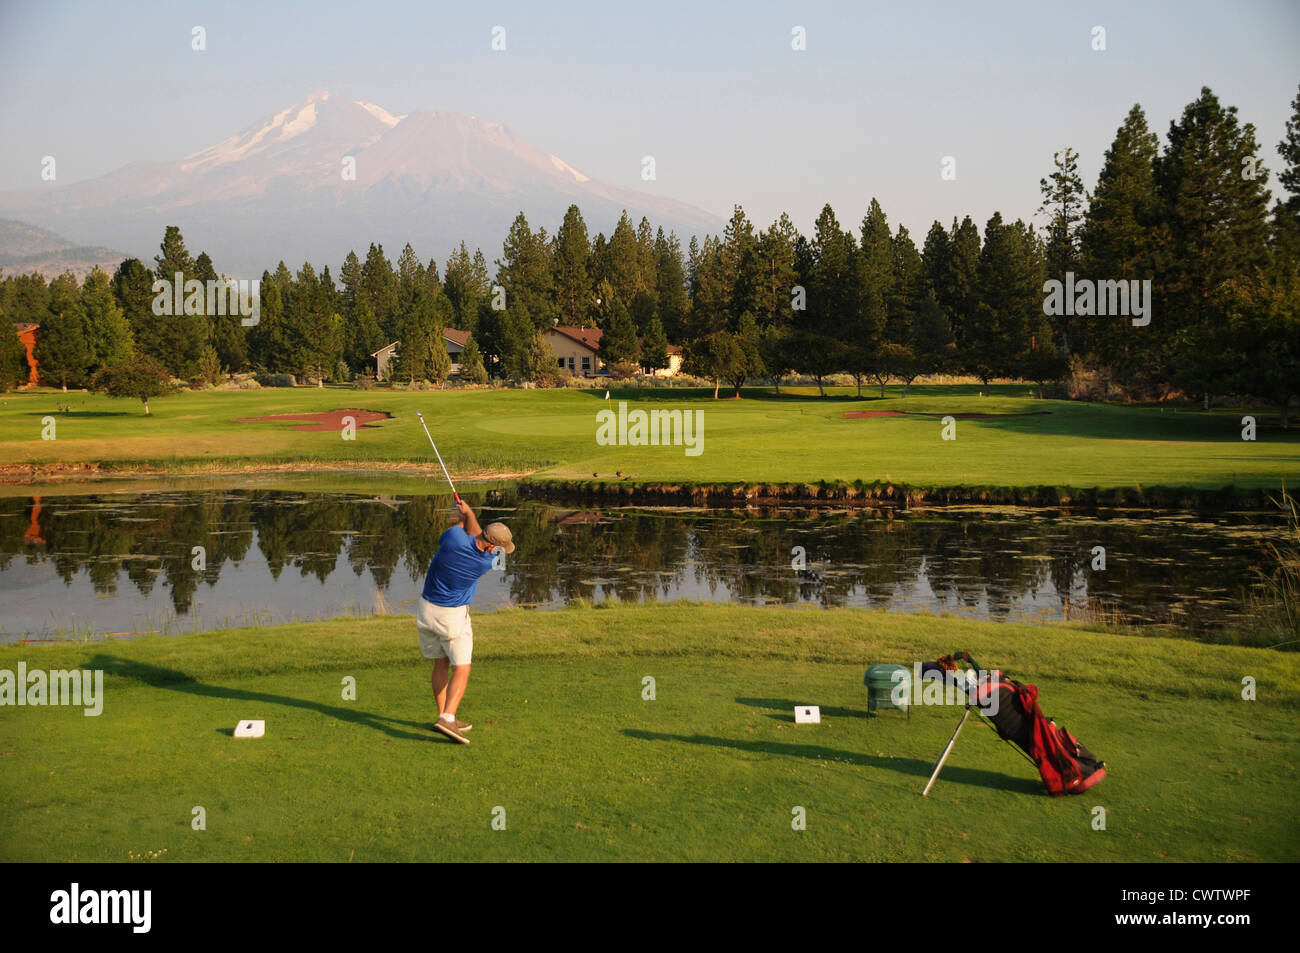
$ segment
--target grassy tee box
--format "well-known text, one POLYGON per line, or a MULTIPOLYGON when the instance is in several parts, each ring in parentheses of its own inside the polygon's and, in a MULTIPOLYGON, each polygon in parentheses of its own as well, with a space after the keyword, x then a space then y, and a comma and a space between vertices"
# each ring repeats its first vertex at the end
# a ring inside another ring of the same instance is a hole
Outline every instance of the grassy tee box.
POLYGON ((99 668, 105 672, 104 711, 96 718, 68 708, 0 707, 0 860, 1056 860, 1131 861, 1297 860, 1300 854, 1295 804, 1300 657, 1256 649, 1167 642, 1064 626, 1037 627, 849 610, 805 610, 676 604, 476 614, 476 664, 462 715, 475 724, 469 748, 447 743, 429 729, 435 714, 411 619, 344 620, 131 641, 0 647, 0 668, 99 668), (929 659, 956 649, 1039 686, 1044 709, 1108 761, 1109 778, 1079 799, 1043 796, 1033 768, 983 726, 967 727, 929 799, 918 795, 959 714, 955 708, 928 707, 867 717, 863 672, 870 663, 929 659), (265 738, 237 741, 231 731, 240 718, 266 719, 265 738), (794 725, 795 704, 821 705, 821 725, 794 725), (1243 678, 1254 681, 1256 701, 1242 700, 1243 678), (355 680, 355 700, 343 697, 348 678, 355 680), (801 807, 807 829, 791 827, 801 807))

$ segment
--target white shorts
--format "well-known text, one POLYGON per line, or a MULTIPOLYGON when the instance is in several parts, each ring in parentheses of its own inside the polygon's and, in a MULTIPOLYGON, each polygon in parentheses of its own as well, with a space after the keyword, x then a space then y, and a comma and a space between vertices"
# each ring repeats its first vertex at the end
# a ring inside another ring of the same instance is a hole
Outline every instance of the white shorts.
POLYGON ((428 659, 448 658, 453 666, 467 665, 471 663, 473 636, 468 605, 452 607, 438 606, 420 597, 416 615, 417 627, 422 654, 428 659))

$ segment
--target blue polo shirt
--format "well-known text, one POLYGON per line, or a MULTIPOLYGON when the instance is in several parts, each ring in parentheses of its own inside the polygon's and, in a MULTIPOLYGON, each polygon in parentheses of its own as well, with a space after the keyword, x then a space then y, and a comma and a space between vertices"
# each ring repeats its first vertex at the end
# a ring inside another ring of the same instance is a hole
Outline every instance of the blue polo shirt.
POLYGON ((444 532, 439 541, 439 548, 429 566, 423 591, 423 598, 436 605, 450 607, 468 605, 475 597, 478 579, 491 569, 494 559, 493 550, 479 551, 475 540, 458 524, 444 532))

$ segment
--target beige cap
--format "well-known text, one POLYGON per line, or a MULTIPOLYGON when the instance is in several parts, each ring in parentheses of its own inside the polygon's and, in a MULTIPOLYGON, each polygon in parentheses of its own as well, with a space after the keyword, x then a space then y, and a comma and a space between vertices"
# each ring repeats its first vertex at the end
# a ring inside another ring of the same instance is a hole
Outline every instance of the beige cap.
POLYGON ((493 522, 484 528, 482 532, 483 539, 493 547, 502 547, 507 554, 513 553, 515 549, 510 530, 501 522, 493 522))

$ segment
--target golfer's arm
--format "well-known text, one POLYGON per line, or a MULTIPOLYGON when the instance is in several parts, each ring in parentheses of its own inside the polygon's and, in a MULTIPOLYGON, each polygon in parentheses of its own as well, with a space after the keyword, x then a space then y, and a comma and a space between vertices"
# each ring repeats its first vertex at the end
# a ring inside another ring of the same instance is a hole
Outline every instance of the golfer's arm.
POLYGON ((467 533, 472 537, 476 537, 480 534, 482 530, 473 511, 467 506, 462 518, 462 525, 467 533))

